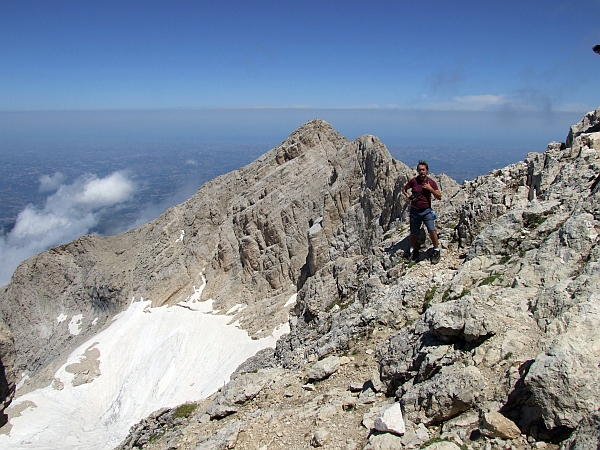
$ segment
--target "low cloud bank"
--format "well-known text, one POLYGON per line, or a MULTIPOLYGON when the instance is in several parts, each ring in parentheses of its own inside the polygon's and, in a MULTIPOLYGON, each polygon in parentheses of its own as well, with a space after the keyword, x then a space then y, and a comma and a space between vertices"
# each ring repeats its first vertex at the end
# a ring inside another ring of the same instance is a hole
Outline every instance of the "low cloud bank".
POLYGON ((29 204, 19 213, 14 228, 8 233, 0 237, 0 286, 8 283, 13 272, 21 261, 41 251, 70 241, 88 233, 98 222, 98 217, 104 209, 131 200, 135 191, 135 185, 124 172, 115 172, 103 178, 99 178, 93 174, 86 174, 79 177, 70 185, 63 184, 64 176, 58 172, 51 176, 47 175, 40 177, 40 192, 56 191, 45 200, 43 207, 39 207, 29 204))

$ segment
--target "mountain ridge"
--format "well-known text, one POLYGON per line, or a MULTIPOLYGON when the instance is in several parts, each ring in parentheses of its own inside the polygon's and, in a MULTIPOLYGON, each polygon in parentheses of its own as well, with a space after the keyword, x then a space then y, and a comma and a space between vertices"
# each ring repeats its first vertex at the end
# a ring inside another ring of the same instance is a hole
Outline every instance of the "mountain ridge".
MULTIPOLYGON (((406 242, 406 205, 399 198, 401 186, 413 175, 408 167, 392 158, 378 138, 366 135, 351 142, 337 134, 330 125, 317 119, 302 126, 284 142, 248 166, 207 183, 188 201, 171 209, 155 221, 121 236, 108 261, 129 260, 133 268, 111 275, 54 269, 81 297, 85 291, 92 302, 82 326, 103 311, 105 324, 113 312, 125 307, 132 296, 149 296, 156 306, 175 303, 205 276, 208 282, 201 298, 212 298, 222 311, 240 305, 244 308, 232 317, 255 337, 261 337, 290 316, 291 333, 279 340, 275 350, 263 350, 240 367, 232 380, 255 373, 263 374, 263 387, 304 376, 307 363, 350 351, 359 337, 388 332, 377 348, 378 375, 370 378, 374 389, 362 389, 361 395, 379 391, 397 399, 409 424, 424 426, 429 435, 443 435, 443 425, 477 411, 477 420, 448 428, 446 438, 478 448, 480 443, 467 435, 480 427, 478 415, 500 411, 535 441, 560 440, 582 423, 593 423, 593 412, 600 402, 593 390, 594 361, 598 358, 596 346, 588 356, 572 339, 578 330, 587 330, 596 319, 598 255, 598 189, 599 109, 571 128, 566 144, 551 143, 544 154, 530 154, 525 160, 460 185, 443 175, 437 177, 445 199, 434 206, 441 216, 438 225, 446 260, 438 270, 421 260, 415 267, 401 262, 406 242), (588 376, 560 371, 565 357, 592 370, 588 376), (574 380, 557 389, 552 367, 563 379, 574 380), (589 403, 584 407, 566 398, 583 396, 589 403), (139 254, 139 248, 152 248, 153 253, 139 254), (297 292, 296 304, 288 304, 289 297, 297 292), (159 253, 158 264, 150 256, 159 253), (592 386, 582 392, 581 383, 592 386)), ((16 312, 7 309, 7 301, 31 296, 38 271, 52 265, 52 257, 68 268, 65 254, 70 252, 88 265, 104 258, 86 252, 98 246, 99 238, 87 237, 36 256, 21 265, 0 295, 0 304, 11 329, 20 321, 16 312), (18 284, 31 287, 19 296, 14 293, 18 284)), ((188 422, 176 424, 176 434, 149 421, 134 430, 124 449, 150 444, 139 439, 158 430, 165 434, 151 449, 178 439, 190 439, 183 431, 204 418, 202 409, 188 422)), ((16 367, 37 370, 50 364, 42 344, 35 353, 23 351, 31 339, 16 335, 16 367)), ((266 409, 258 404, 244 416, 245 425, 215 417, 206 444, 231 425, 236 430, 233 446, 244 428, 258 427, 251 417, 266 409)), ((93 334, 93 330, 79 338, 47 329, 62 310, 49 308, 48 319, 36 325, 62 345, 93 334)), ((379 448, 381 436, 353 430, 353 434, 371 448, 379 448)), ((246 448, 256 441, 240 438, 239 448, 246 448)), ((342 394, 331 395, 329 403, 334 406, 342 394)), ((529 449, 527 439, 517 444, 529 449)))

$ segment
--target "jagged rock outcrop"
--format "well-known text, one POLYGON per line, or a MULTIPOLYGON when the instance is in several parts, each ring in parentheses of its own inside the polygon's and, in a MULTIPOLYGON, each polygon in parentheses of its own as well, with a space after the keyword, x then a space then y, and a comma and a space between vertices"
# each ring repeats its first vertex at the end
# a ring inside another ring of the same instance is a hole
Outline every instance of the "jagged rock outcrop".
POLYGON ((473 236, 465 261, 443 292, 437 291, 428 310, 411 326, 394 335, 379 348, 382 376, 405 407, 409 419, 438 422, 447 420, 471 408, 485 408, 494 403, 525 432, 547 436, 559 436, 596 412, 600 406, 599 385, 600 346, 597 341, 600 278, 599 265, 600 199, 596 182, 600 172, 600 133, 595 132, 599 117, 596 111, 570 130, 570 146, 551 143, 544 155, 530 154, 525 161, 477 179, 465 186, 465 197, 474 199, 463 206, 458 231, 463 246, 473 236))

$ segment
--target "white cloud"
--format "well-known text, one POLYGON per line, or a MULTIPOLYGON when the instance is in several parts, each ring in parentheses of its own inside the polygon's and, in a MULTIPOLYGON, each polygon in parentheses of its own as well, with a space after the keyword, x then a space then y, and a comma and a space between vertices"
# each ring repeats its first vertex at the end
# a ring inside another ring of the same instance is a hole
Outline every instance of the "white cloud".
MULTIPOLYGON (((45 249, 68 242, 89 232, 98 222, 98 214, 105 208, 130 200, 135 190, 135 184, 122 172, 116 172, 104 178, 99 178, 95 175, 87 174, 77 178, 71 185, 60 185, 54 194, 48 196, 42 208, 29 204, 18 215, 15 225, 9 233, 0 237, 0 285, 6 284, 19 263, 23 260, 45 249)), ((55 182, 61 178, 55 174, 47 180, 40 179, 40 183, 49 186, 51 182, 55 182)))
POLYGON ((47 175, 43 175, 39 178, 40 184, 39 191, 42 192, 54 191, 58 189, 64 182, 65 176, 60 172, 56 172, 51 176, 47 175))
POLYGON ((95 207, 108 206, 128 200, 133 193, 134 187, 132 182, 125 177, 123 173, 116 172, 102 179, 91 179, 85 186, 83 191, 74 198, 78 203, 90 205, 94 205, 95 207))

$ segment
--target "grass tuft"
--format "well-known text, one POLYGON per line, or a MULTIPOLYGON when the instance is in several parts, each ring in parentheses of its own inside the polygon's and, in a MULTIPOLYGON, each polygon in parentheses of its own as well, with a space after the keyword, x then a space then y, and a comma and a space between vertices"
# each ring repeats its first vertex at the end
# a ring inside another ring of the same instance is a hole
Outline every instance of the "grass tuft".
POLYGON ((437 290, 438 286, 433 286, 426 292, 424 300, 423 307, 421 313, 425 312, 429 306, 434 297, 437 290))
POLYGON ((498 279, 500 279, 500 281, 502 281, 502 277, 500 275, 496 274, 497 275, 491 275, 482 280, 479 284, 479 286, 483 286, 486 285, 491 284, 498 279))
POLYGON ((197 405, 192 403, 187 403, 177 407, 173 416, 175 418, 186 418, 190 416, 194 411, 196 409, 197 405))

